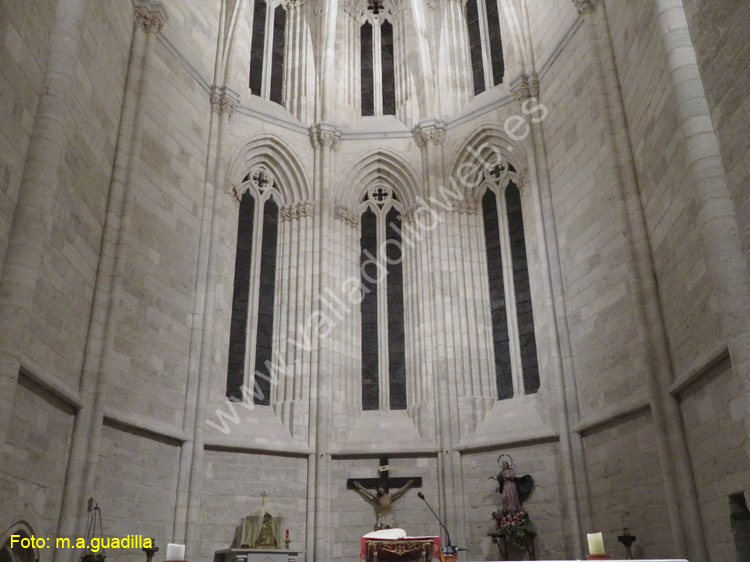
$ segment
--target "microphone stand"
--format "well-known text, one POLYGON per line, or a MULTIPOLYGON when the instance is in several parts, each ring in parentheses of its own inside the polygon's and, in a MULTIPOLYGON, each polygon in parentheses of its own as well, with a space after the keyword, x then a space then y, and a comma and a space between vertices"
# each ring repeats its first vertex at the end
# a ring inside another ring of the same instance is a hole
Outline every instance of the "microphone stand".
POLYGON ((447 541, 447 545, 443 547, 442 551, 444 555, 448 556, 450 560, 456 560, 457 555, 458 551, 451 543, 450 535, 448 530, 442 522, 438 516, 429 504, 425 498, 423 493, 421 491, 417 494, 420 499, 422 499, 435 517, 440 525, 445 530, 447 541))

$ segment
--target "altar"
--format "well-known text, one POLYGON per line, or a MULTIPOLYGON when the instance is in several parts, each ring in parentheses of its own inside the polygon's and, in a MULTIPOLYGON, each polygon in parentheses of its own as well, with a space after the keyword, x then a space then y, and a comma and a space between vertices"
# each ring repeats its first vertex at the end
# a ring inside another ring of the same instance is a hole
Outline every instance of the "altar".
POLYGON ((361 538, 361 544, 360 559, 369 562, 429 562, 433 559, 441 559, 441 540, 439 536, 406 537, 395 539, 380 539, 365 536, 361 538))
POLYGON ((214 562, 297 562, 298 554, 304 554, 305 550, 289 549, 265 548, 229 548, 214 552, 214 562))

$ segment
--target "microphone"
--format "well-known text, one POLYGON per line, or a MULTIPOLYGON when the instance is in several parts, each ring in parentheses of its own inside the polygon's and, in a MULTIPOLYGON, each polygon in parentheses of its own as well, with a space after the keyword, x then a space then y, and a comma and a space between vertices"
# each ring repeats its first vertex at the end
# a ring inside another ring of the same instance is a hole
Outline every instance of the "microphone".
POLYGON ((424 501, 427 506, 445 531, 447 540, 447 545, 442 549, 444 554, 453 555, 457 555, 457 549, 452 546, 449 532, 438 516, 429 504, 425 498, 424 494, 420 490, 417 495, 420 499, 424 501))

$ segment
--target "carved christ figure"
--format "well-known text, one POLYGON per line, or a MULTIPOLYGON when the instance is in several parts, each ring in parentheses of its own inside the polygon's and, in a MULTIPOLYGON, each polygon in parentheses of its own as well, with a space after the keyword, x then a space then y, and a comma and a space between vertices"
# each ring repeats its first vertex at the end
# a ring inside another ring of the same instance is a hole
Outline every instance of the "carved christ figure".
POLYGON ((354 485, 357 489, 365 498, 370 503, 375 506, 377 517, 375 529, 380 530, 393 528, 395 524, 393 517, 392 504, 404 495, 407 490, 411 487, 413 480, 409 480, 402 488, 391 494, 387 486, 383 484, 378 485, 375 492, 364 487, 358 481, 354 481, 354 485))

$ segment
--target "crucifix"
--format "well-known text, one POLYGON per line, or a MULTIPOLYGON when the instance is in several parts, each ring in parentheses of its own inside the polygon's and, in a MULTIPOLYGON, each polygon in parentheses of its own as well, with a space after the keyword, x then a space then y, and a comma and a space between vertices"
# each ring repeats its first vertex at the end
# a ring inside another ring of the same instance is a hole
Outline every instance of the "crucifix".
POLYGON ((392 503, 401 497, 411 487, 422 487, 422 477, 407 477, 391 478, 389 474, 388 457, 381 457, 378 470, 379 478, 347 479, 347 488, 356 490, 370 503, 375 506, 377 515, 376 530, 392 528, 394 524, 392 513, 392 503), (390 488, 399 488, 396 492, 390 494, 390 488), (370 489, 376 489, 375 493, 370 489))

